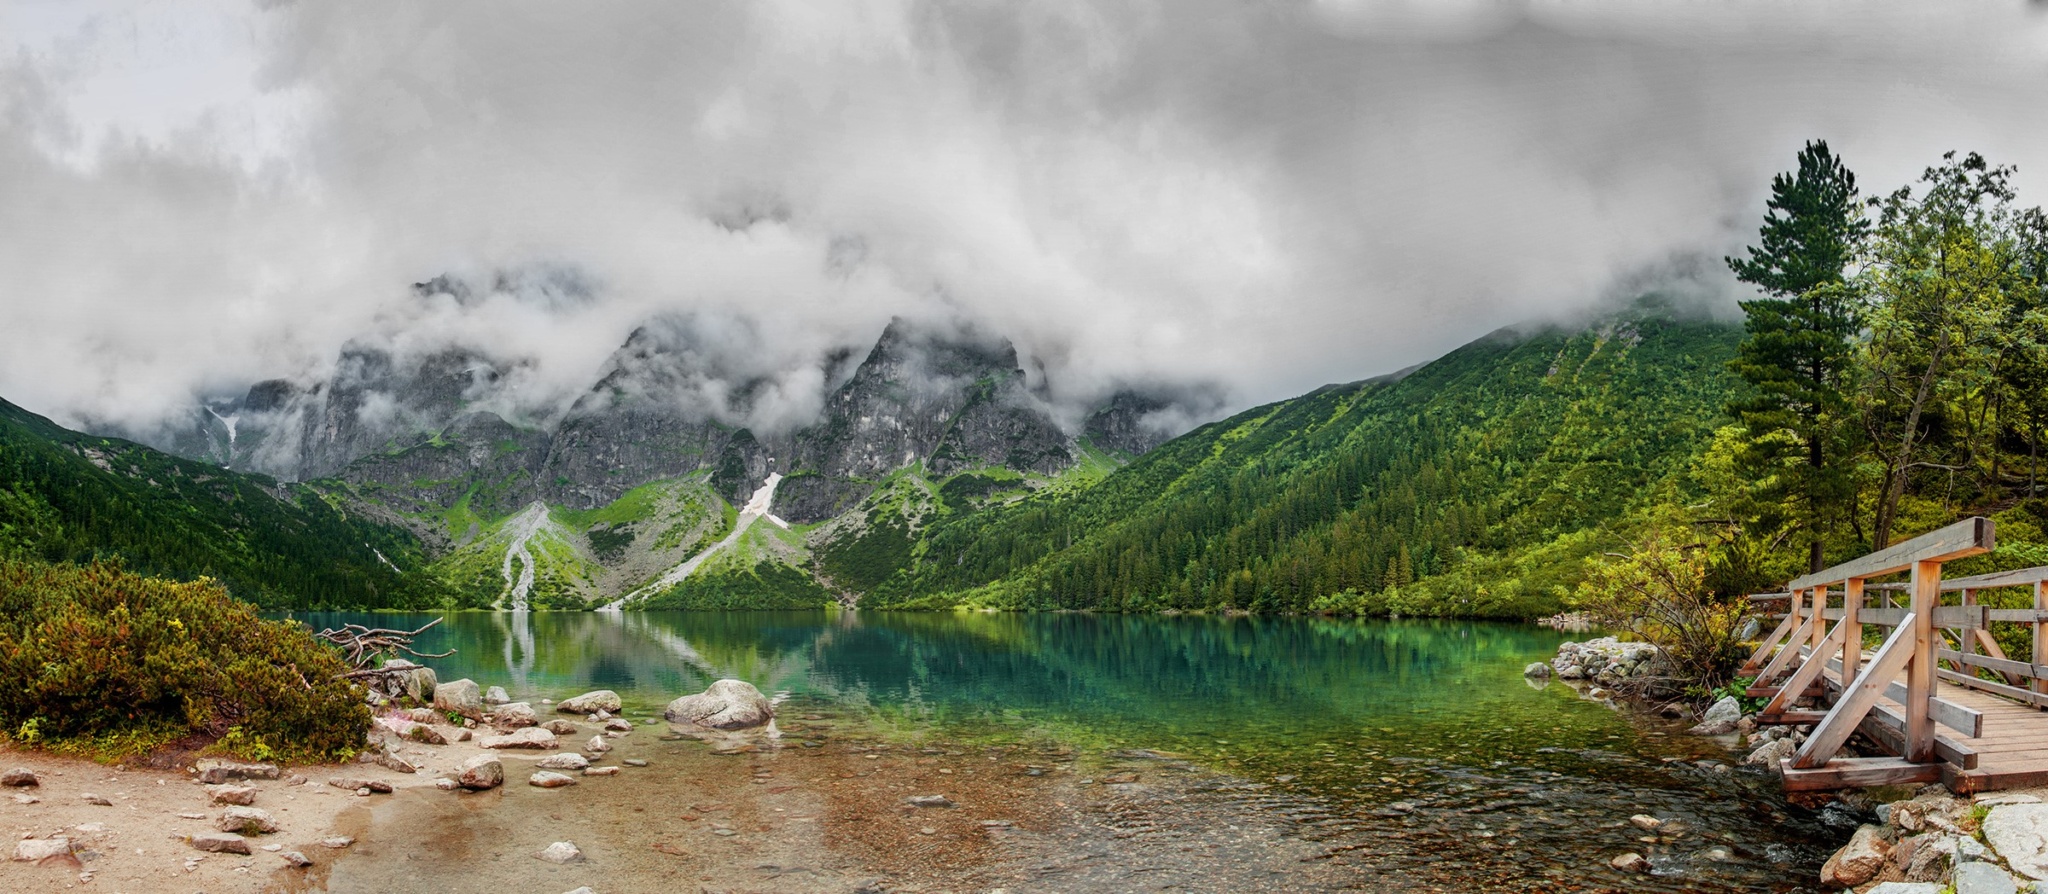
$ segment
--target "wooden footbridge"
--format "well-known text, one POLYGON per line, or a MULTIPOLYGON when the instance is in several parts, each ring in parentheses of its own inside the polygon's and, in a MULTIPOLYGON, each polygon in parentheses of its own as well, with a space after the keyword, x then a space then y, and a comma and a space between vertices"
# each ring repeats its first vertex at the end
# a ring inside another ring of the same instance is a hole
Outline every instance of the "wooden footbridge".
POLYGON ((1993 522, 1979 516, 1843 564, 1792 580, 1788 592, 1749 597, 1758 602, 1788 602, 1781 624, 1764 639, 1741 671, 1756 678, 1747 694, 1771 699, 1757 718, 1763 723, 1815 723, 1805 743, 1781 763, 1788 792, 1939 781, 1960 793, 2048 784, 2048 611, 2048 566, 1943 580, 1942 564, 1989 551, 1994 545, 1993 522), (2006 588, 2031 588, 2031 608, 1993 609, 1980 603, 1981 594, 2006 588), (2025 631, 2031 639, 2030 655, 2008 657, 1992 635, 1994 627, 2025 631), (1892 756, 1844 757, 1839 753, 1851 734, 1860 731, 1892 756), (1865 628, 1889 629, 1873 652, 1865 649, 1865 628))

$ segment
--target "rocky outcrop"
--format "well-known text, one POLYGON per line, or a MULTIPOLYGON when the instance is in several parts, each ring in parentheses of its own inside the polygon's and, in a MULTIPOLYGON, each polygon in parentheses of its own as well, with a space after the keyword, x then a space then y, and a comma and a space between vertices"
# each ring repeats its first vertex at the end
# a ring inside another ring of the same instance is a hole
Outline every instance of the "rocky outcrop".
POLYGON ((1569 642, 1561 644, 1552 666, 1559 678, 1567 680, 1589 679, 1606 686, 1612 686, 1626 680, 1651 677, 1667 673, 1667 667, 1657 646, 1648 643, 1622 642, 1613 637, 1603 637, 1581 643, 1569 642))
POLYGON ((1826 885, 1844 887, 1857 886, 1866 893, 1951 890, 1957 894, 2010 894, 2022 889, 2013 874, 2029 879, 2039 878, 2031 873, 2042 870, 2039 857, 2048 847, 2048 825, 2042 814, 2048 809, 2035 794, 1997 793, 1979 795, 1974 801, 1952 795, 1939 785, 1929 785, 1912 799, 1881 805, 1875 811, 1883 825, 1864 825, 1823 867, 1819 879, 1826 885))
POLYGON ((663 713, 670 722, 688 724, 711 729, 728 730, 746 729, 765 725, 773 719, 774 713, 772 703, 752 684, 734 679, 724 679, 715 682, 702 693, 681 697, 671 702, 663 713))

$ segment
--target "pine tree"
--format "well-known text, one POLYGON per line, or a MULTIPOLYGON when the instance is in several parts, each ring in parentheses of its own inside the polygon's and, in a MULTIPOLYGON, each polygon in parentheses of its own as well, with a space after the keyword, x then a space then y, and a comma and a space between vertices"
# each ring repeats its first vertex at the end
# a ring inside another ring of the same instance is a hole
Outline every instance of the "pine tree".
POLYGON ((1854 176, 1822 141, 1814 141, 1799 152, 1797 172, 1775 176, 1757 246, 1748 247, 1748 259, 1726 259, 1737 277, 1760 288, 1767 296, 1742 302, 1748 334, 1729 367, 1751 385, 1751 393, 1728 408, 1749 430, 1751 443, 1746 458, 1754 469, 1773 471, 1782 491, 1776 496, 1808 521, 1809 563, 1813 571, 1823 567, 1823 543, 1829 522, 1848 500, 1851 485, 1842 451, 1833 449, 1846 401, 1844 379, 1851 357, 1850 340, 1859 328, 1860 297, 1843 276, 1871 227, 1861 213, 1854 176))

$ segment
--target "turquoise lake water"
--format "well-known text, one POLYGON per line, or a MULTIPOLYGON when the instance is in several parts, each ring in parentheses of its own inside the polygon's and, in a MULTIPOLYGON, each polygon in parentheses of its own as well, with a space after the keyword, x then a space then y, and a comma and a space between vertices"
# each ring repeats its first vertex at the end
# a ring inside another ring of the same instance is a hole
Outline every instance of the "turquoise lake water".
MULTIPOLYGON (((1792 891, 1810 889, 1820 863, 1847 834, 1843 818, 1791 809, 1766 777, 1716 767, 1738 758, 1717 742, 1684 735, 1680 724, 1620 712, 1558 683, 1526 684, 1522 666, 1549 658, 1566 635, 1529 625, 1460 622, 1136 616, 810 612, 457 614, 420 637, 420 651, 457 650, 431 662, 444 680, 466 676, 524 699, 560 698, 598 687, 620 691, 630 710, 653 710, 720 677, 740 677, 793 703, 868 718, 878 729, 970 739, 1048 741, 1101 753, 1142 749, 1174 754, 1224 778, 1260 784, 1231 808, 1282 816, 1295 834, 1369 861, 1371 871, 1471 878, 1483 890, 1792 891), (1626 850, 1650 856, 1658 875, 1628 879, 1604 865, 1626 850), (1639 812, 1675 821, 1682 833, 1651 842, 1626 820, 1639 812)), ((434 616, 297 613, 316 630, 346 621, 410 629, 434 616)))

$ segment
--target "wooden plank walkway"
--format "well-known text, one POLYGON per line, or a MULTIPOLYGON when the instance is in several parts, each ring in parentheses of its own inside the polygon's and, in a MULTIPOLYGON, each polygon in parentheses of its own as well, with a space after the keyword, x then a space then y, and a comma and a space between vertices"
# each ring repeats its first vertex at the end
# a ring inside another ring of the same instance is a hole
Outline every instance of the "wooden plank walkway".
POLYGON ((1942 564, 1991 551, 1996 543, 1992 522, 1979 516, 1789 582, 1788 592, 1750 597, 1757 602, 1787 602, 1781 624, 1760 643, 1741 671, 1755 678, 1747 694, 1769 700, 1757 717, 1762 723, 1813 724, 1812 732, 1780 766, 1787 792, 1940 781, 1960 793, 2048 784, 2048 669, 2048 566, 1943 580, 1942 564), (1991 608, 1981 601, 1983 591, 2031 588, 2031 608, 1991 608), (1840 757, 1844 742, 1858 732, 1896 757, 1840 757), (2026 653, 2007 656, 1992 630, 1999 623, 2031 639, 2026 653), (1875 652, 1866 649, 1865 627, 1891 629, 1875 652), (1910 573, 1907 580, 1889 584, 1879 579, 1910 573), (1866 605, 1868 595, 1882 595, 1882 605, 1866 605))

